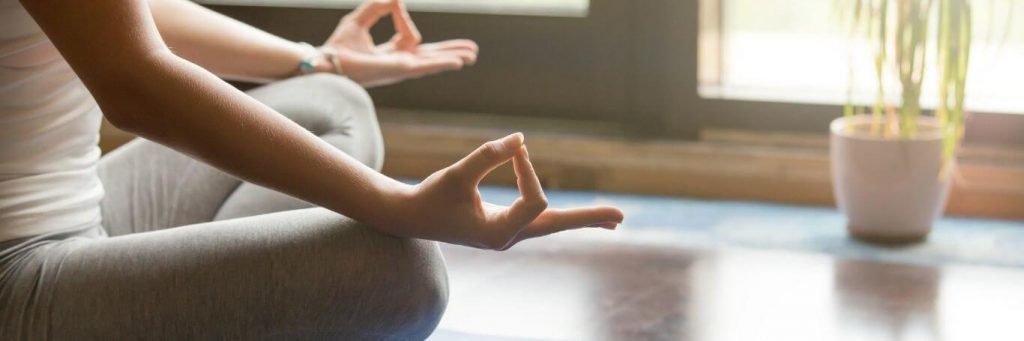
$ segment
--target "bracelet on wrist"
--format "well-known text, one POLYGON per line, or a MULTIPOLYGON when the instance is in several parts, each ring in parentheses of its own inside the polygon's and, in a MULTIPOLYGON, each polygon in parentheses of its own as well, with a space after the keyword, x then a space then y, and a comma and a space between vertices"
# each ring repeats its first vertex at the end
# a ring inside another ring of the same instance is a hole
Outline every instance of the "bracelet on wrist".
POLYGON ((335 52, 325 49, 321 48, 320 50, 327 60, 331 66, 334 74, 340 75, 344 75, 340 60, 338 56, 335 52))
POLYGON ((313 73, 317 71, 324 59, 330 67, 333 73, 340 75, 344 75, 342 69, 340 61, 336 53, 322 48, 319 49, 305 42, 298 42, 307 52, 300 61, 298 67, 298 73, 303 75, 313 73))
POLYGON ((319 63, 320 52, 316 48, 309 44, 304 42, 297 43, 306 51, 299 63, 298 70, 300 74, 309 74, 315 72, 319 63))

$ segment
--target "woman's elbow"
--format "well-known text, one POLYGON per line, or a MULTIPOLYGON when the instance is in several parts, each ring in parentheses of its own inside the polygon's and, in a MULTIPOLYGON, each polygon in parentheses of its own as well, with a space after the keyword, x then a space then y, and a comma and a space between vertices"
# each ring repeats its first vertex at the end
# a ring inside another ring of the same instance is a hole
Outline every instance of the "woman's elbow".
POLYGON ((140 62, 127 70, 122 69, 109 71, 101 77, 91 77, 87 82, 87 86, 93 94, 105 118, 114 126, 125 131, 144 136, 153 126, 159 124, 154 116, 159 109, 160 98, 155 93, 160 91, 164 85, 159 83, 153 75, 161 71, 155 61, 147 61, 153 58, 147 58, 146 62, 140 62))
POLYGON ((143 135, 142 133, 147 129, 145 128, 147 119, 141 114, 139 110, 134 110, 117 106, 108 106, 100 105, 102 111, 105 118, 110 124, 119 129, 128 132, 138 135, 143 135))

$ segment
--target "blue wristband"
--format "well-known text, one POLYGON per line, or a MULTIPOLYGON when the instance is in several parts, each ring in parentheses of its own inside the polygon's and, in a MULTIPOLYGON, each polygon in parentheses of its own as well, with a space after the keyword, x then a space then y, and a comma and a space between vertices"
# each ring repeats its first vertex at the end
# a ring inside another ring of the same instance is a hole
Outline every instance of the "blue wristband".
POLYGON ((318 57, 320 56, 320 52, 316 48, 309 44, 304 42, 299 42, 305 49, 309 51, 299 62, 299 70, 301 74, 307 74, 315 72, 318 65, 318 57))

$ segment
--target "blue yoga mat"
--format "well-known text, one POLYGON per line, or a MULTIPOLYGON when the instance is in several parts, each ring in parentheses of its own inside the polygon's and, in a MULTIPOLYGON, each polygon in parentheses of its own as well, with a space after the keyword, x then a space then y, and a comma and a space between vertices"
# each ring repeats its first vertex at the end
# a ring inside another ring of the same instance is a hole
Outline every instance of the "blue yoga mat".
MULTIPOLYGON (((894 247, 879 246, 858 241, 847 236, 843 216, 833 208, 805 207, 751 202, 707 200, 565 191, 547 191, 550 207, 569 207, 593 204, 611 204, 622 208, 626 214, 626 221, 620 229, 633 232, 649 232, 667 236, 674 242, 697 248, 736 247, 799 251, 822 253, 848 258, 926 265, 951 263, 1011 267, 1024 267, 1024 222, 965 218, 944 218, 938 221, 927 241, 913 245, 894 247)), ((510 204, 519 194, 514 188, 486 186, 480 189, 484 199, 495 203, 510 204)))

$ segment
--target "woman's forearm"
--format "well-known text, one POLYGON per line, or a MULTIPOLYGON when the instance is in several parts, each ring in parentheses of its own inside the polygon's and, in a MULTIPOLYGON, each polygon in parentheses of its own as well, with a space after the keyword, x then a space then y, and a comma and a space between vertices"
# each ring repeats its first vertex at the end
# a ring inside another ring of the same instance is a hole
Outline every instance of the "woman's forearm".
MULTIPOLYGON (((174 53, 224 78, 262 82, 282 79, 297 74, 299 61, 309 53, 300 45, 263 31, 185 0, 148 0, 154 18, 161 36, 174 53)), ((319 63, 320 68, 327 68, 329 63, 319 63)))
POLYGON ((137 98, 129 105, 139 105, 137 109, 127 108, 106 114, 120 127, 188 154, 247 181, 268 187, 376 226, 388 225, 381 212, 394 212, 388 208, 408 190, 407 186, 376 172, 320 139, 278 113, 225 83, 209 72, 170 53, 156 53, 151 60, 138 63, 144 72, 133 73, 120 91, 120 98, 137 98))

